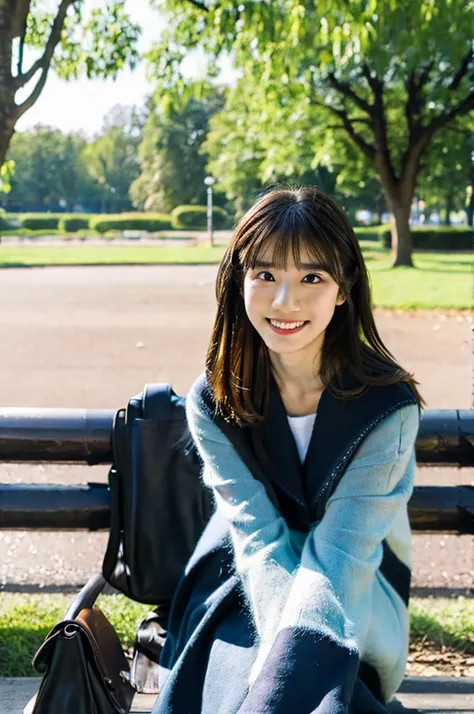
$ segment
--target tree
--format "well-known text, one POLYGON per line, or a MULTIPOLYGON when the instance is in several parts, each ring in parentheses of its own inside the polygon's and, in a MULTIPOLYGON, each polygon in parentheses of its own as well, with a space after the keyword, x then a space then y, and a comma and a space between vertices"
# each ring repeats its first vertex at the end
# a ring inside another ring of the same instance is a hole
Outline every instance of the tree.
POLYGON ((101 201, 101 210, 109 212, 118 212, 129 209, 131 205, 128 195, 131 184, 139 174, 138 149, 141 139, 143 116, 133 107, 117 105, 106 114, 102 134, 84 148, 84 157, 89 174, 94 178, 98 185, 101 201))
POLYGON ((4 163, 8 147, 15 130, 16 123, 36 102, 44 87, 51 67, 64 79, 76 78, 80 72, 85 72, 89 78, 115 76, 126 63, 133 67, 138 56, 136 46, 140 28, 131 22, 124 10, 124 0, 111 0, 101 4, 86 17, 83 8, 83 0, 56 0, 57 9, 53 13, 47 8, 51 5, 41 0, 0 0, 0 168, 4 163), (25 48, 33 49, 39 56, 28 68, 24 67, 25 48), (14 99, 18 91, 29 86, 31 81, 34 85, 27 97, 18 105, 14 99))
POLYGON ((13 208, 32 211, 61 210, 72 210, 77 202, 81 203, 88 183, 92 183, 82 159, 82 152, 86 143, 85 138, 79 134, 64 134, 56 128, 39 125, 29 130, 15 134, 9 147, 9 156, 16 167, 10 179, 12 189, 4 201, 4 205, 11 210, 13 208))
POLYGON ((434 208, 444 213, 444 223, 450 226, 450 213, 454 210, 468 209, 466 205, 466 200, 468 188, 473 179, 474 141, 474 117, 469 122, 469 117, 454 122, 434 138, 423 160, 417 187, 418 193, 429 208, 434 208))
MULTIPOLYGON (((231 0, 209 3, 193 0, 184 5, 176 0, 167 0, 168 30, 159 46, 160 67, 165 74, 180 73, 180 59, 189 48, 201 47, 214 59, 226 52, 232 52, 236 66, 246 81, 265 89, 263 111, 284 107, 305 116, 316 110, 324 120, 318 129, 321 136, 329 126, 332 132, 343 132, 374 169, 385 194, 391 217, 393 265, 412 265, 412 244, 408 221, 421 161, 434 136, 458 118, 474 110, 473 55, 474 10, 471 0, 368 0, 364 3, 348 2, 343 5, 335 0, 275 0, 271 3, 249 0, 236 4, 231 0)), ((278 142, 277 151, 289 144, 296 125, 287 126, 286 143, 278 142)))
POLYGON ((150 102, 150 112, 144 129, 142 142, 139 149, 141 173, 131 187, 130 194, 135 206, 149 210, 168 212, 180 204, 201 205, 206 203, 206 187, 204 183, 208 158, 203 148, 209 129, 209 120, 223 105, 222 93, 210 85, 200 86, 200 97, 192 95, 198 93, 196 85, 190 84, 184 93, 176 92, 171 93, 168 88, 157 87, 155 99, 150 102))

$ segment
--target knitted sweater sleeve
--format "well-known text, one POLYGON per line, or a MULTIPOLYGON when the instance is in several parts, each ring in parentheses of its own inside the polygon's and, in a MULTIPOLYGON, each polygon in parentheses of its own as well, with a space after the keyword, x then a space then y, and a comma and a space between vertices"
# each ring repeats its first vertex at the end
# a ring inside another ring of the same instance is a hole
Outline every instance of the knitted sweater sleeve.
POLYGON ((299 560, 291 542, 289 528, 269 498, 262 483, 256 480, 235 450, 232 444, 215 423, 199 396, 199 390, 197 381, 188 394, 186 401, 186 412, 189 428, 204 463, 202 476, 205 483, 212 489, 217 507, 228 523, 234 549, 236 567, 242 579, 245 593, 249 602, 256 631, 261 641, 271 640, 281 615, 299 560))

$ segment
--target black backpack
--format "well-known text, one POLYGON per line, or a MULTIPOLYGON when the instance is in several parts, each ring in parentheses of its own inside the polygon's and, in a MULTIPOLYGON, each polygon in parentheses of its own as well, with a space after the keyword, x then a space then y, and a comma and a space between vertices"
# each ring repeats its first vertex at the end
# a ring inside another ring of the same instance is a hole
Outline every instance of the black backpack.
POLYGON ((184 572, 185 567, 214 509, 211 493, 203 484, 201 478, 202 463, 187 426, 185 411, 185 398, 177 396, 168 383, 146 384, 143 393, 131 398, 126 409, 120 409, 115 415, 112 438, 113 464, 109 473, 109 483, 111 494, 111 517, 109 541, 103 563, 103 574, 108 583, 133 600, 159 607, 164 614, 168 610, 178 583, 184 572))

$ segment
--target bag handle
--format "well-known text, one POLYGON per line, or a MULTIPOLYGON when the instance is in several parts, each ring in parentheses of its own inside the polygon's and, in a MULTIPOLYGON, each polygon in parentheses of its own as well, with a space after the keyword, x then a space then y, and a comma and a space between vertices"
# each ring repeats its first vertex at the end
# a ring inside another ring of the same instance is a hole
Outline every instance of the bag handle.
POLYGON ((97 574, 92 576, 78 594, 71 604, 66 612, 64 619, 67 620, 74 620, 82 609, 87 608, 92 608, 94 604, 106 585, 106 581, 102 574, 97 574))

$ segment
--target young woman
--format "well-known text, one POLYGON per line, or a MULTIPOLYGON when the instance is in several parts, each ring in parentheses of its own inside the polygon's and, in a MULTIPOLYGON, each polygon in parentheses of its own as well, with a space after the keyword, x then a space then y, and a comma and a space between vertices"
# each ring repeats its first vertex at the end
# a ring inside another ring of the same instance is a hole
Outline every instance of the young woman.
POLYGON ((217 279, 217 313, 208 351, 205 372, 194 384, 187 398, 188 425, 203 461, 203 480, 214 493, 216 510, 195 551, 174 600, 166 643, 161 659, 162 683, 154 714, 382 714, 403 679, 408 650, 411 535, 407 511, 415 474, 415 444, 423 402, 412 376, 400 367, 380 339, 372 315, 368 276, 355 234, 337 203, 311 186, 294 190, 275 190, 263 196, 240 221, 220 266, 217 279))

